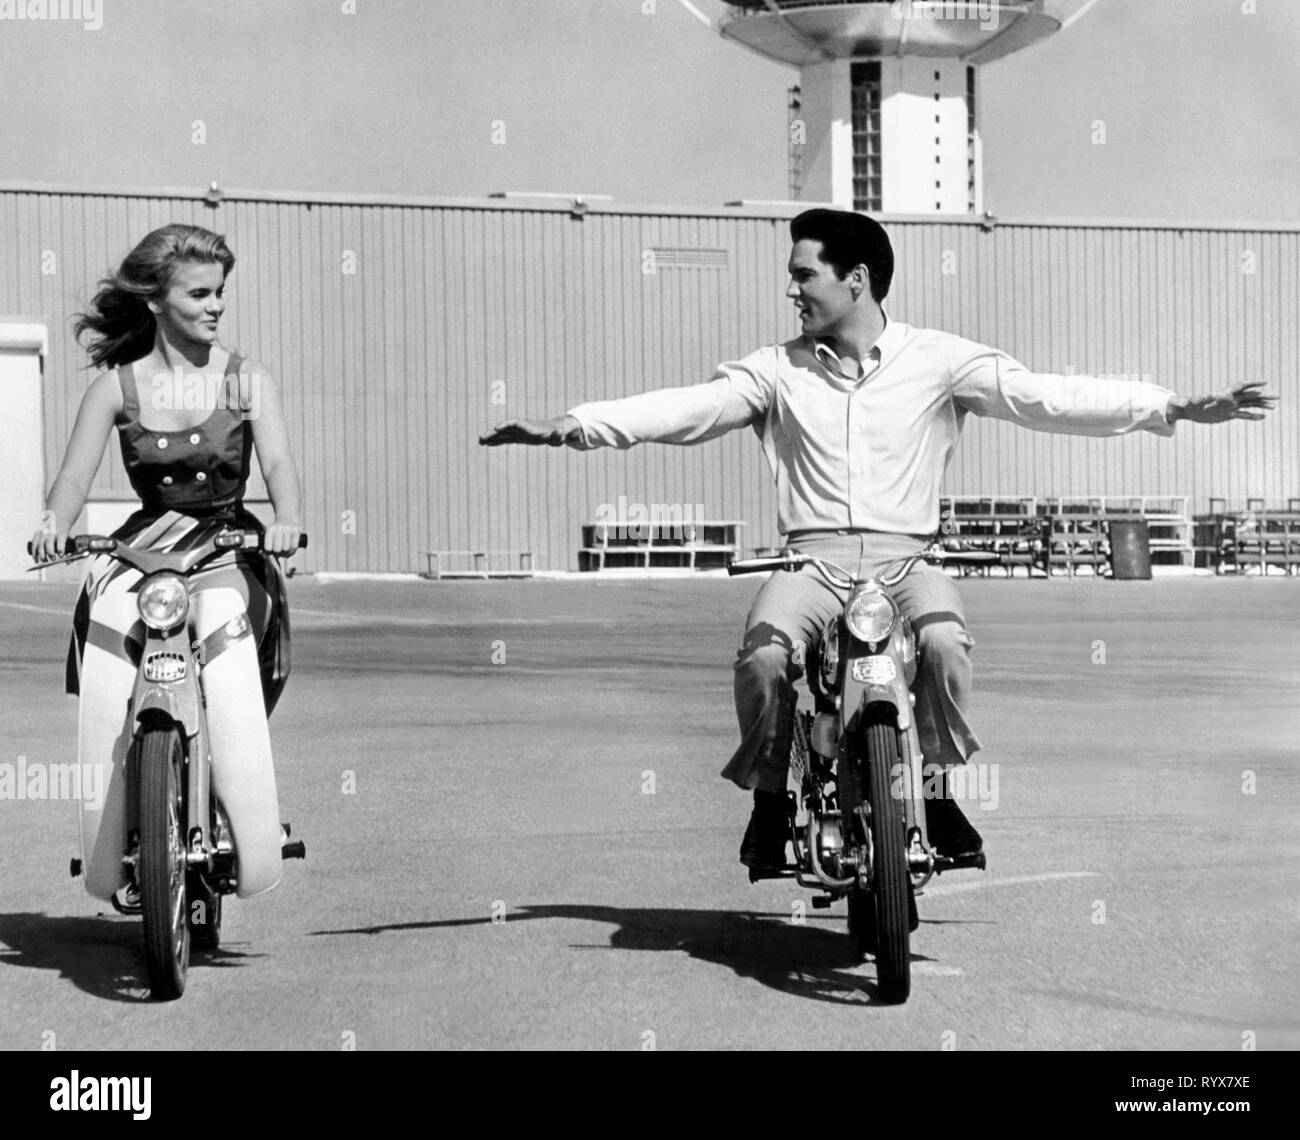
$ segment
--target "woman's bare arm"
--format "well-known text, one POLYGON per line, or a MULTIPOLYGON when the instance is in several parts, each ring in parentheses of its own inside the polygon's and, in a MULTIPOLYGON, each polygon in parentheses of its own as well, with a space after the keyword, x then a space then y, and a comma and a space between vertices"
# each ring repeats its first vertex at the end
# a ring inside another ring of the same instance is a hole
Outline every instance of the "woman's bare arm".
POLYGON ((301 529, 300 482, 290 448, 287 429, 278 386, 263 365, 248 361, 241 379, 241 392, 247 384, 246 414, 251 419, 255 448, 275 513, 275 519, 265 536, 264 547, 268 552, 288 555, 297 550, 301 529))
POLYGON ((71 527, 83 508, 102 458, 115 418, 122 408, 122 392, 115 373, 107 372, 94 381, 83 396, 63 461, 49 494, 40 527, 31 541, 33 557, 39 562, 61 556, 71 527))

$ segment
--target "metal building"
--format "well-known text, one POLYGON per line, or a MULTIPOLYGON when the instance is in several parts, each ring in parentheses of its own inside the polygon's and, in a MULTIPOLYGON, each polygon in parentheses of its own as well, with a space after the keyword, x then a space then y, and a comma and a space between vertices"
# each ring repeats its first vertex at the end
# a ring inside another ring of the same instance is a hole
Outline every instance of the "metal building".
MULTIPOLYGON (((152 227, 179 220, 225 232, 237 257, 223 340, 263 363, 282 382, 313 545, 301 558, 304 570, 415 571, 431 549, 530 550, 539 569, 576 569, 581 527, 606 503, 700 504, 710 517, 745 520, 747 547, 775 542, 774 494, 755 440, 747 431, 695 448, 643 447, 624 453, 479 448, 475 437, 502 419, 557 414, 580 401, 708 380, 716 363, 797 334, 793 308, 784 296, 790 209, 749 207, 692 211, 566 203, 227 192, 215 206, 190 191, 96 191, 0 184, 0 311, 49 326, 42 433, 45 486, 57 470, 89 372, 71 337, 71 319, 101 278, 152 227)), ((1281 503, 1300 494, 1300 232, 1297 228, 884 218, 896 245, 898 270, 887 310, 899 320, 953 331, 1007 350, 1034 370, 1148 377, 1187 393, 1260 377, 1283 399, 1266 424, 1181 425, 1172 441, 1145 436, 1099 441, 1038 434, 991 422, 970 422, 945 484, 950 494, 1186 494, 1201 511, 1210 496, 1281 503)), ((91 497, 100 502, 131 497, 112 442, 91 497)))

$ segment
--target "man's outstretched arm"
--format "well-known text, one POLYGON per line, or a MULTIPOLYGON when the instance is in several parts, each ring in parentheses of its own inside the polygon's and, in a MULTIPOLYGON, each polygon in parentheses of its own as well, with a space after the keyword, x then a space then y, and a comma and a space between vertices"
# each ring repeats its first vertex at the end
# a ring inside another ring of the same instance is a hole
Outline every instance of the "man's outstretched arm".
POLYGON ((691 386, 656 390, 618 399, 580 404, 564 415, 538 421, 513 420, 500 424, 478 440, 487 447, 508 444, 567 446, 582 450, 604 447, 624 449, 645 441, 686 445, 700 443, 756 421, 767 409, 776 378, 776 349, 766 347, 737 362, 720 365, 712 381, 691 386))
POLYGON ((953 399, 961 410, 1016 423, 1039 431, 1098 436, 1119 435, 1139 429, 1170 436, 1179 420, 1215 424, 1236 419, 1260 420, 1276 403, 1276 397, 1262 392, 1263 382, 1251 381, 1207 395, 1188 397, 1147 381, 1113 376, 1034 374, 1006 353, 954 337, 951 375, 953 399))

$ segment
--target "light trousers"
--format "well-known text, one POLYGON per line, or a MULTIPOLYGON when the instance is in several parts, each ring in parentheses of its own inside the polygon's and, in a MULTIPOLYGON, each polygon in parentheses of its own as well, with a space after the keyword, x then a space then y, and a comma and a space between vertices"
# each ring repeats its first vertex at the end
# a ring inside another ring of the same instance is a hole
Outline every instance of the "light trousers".
MULTIPOLYGON (((804 567, 797 572, 776 571, 761 588, 749 612, 743 642, 735 664, 734 691, 741 743, 721 774, 742 788, 785 792, 797 695, 795 687, 807 649, 818 644, 827 621, 842 612, 848 592, 831 586, 812 567, 804 567)), ((950 766, 968 761, 982 747, 967 719, 972 683, 970 652, 975 642, 967 630, 963 605, 953 580, 940 570, 921 562, 891 593, 916 635, 919 660, 915 711, 924 763, 950 766)), ((831 561, 859 577, 880 575, 928 544, 925 538, 879 533, 820 532, 789 542, 790 548, 831 561)))

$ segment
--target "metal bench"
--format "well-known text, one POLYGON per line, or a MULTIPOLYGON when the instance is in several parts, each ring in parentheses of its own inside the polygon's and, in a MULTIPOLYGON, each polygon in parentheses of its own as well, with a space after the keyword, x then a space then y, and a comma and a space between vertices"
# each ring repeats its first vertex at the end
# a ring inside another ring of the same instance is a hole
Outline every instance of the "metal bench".
POLYGON ((498 551, 440 550, 424 552, 427 562, 427 571, 421 576, 436 580, 447 578, 532 578, 534 574, 533 553, 529 551, 498 551), (505 569, 489 566, 489 558, 505 558, 510 561, 518 560, 518 568, 505 569), (473 559, 473 567, 447 566, 446 561, 473 559))
POLYGON ((739 520, 664 521, 652 522, 633 520, 611 519, 586 523, 582 529, 582 545, 578 551, 580 571, 599 572, 620 568, 647 569, 653 568, 722 569, 729 565, 739 552, 739 529, 747 524, 739 520))

